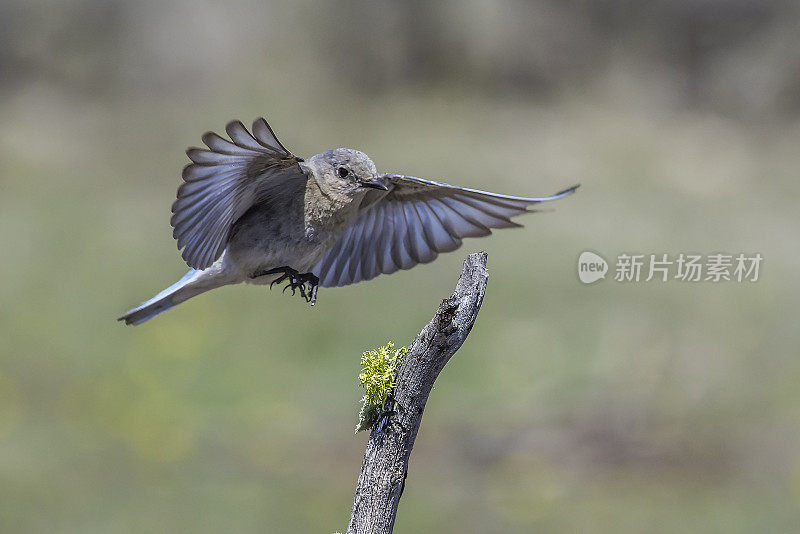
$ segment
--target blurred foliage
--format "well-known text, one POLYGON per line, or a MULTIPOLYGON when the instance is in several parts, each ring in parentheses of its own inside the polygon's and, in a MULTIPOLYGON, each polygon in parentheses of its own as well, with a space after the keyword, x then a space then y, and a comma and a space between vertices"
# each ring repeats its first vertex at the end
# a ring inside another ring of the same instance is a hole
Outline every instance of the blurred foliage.
POLYGON ((800 519, 800 331, 795 325, 800 294, 797 203, 800 191, 800 43, 798 3, 784 0, 420 2, 154 2, 32 0, 0 3, 0 280, 0 532, 331 532, 347 523, 365 438, 351 436, 359 349, 391 339, 409 343, 453 286, 466 252, 488 250, 490 282, 480 317, 468 340, 436 383, 414 453, 395 532, 794 532, 800 519), (235 117, 247 120, 264 115, 289 149, 304 157, 337 145, 363 149, 383 169, 511 194, 542 195, 580 181, 580 192, 544 213, 523 217, 526 229, 500 231, 427 265, 351 287, 321 291, 316 308, 264 288, 230 286, 199 297, 139 328, 124 328, 113 319, 174 281, 185 271, 167 224, 186 148, 235 117), (762 278, 755 284, 577 282, 575 260, 587 248, 613 259, 618 253, 762 253, 762 278))

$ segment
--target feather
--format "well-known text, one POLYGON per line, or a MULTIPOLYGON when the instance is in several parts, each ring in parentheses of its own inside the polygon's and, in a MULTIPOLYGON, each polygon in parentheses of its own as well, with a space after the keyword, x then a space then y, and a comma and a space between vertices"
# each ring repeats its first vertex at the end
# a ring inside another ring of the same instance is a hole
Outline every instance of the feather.
POLYGON ((191 163, 183 168, 182 175, 184 181, 178 189, 177 198, 172 207, 173 234, 184 259, 191 268, 204 269, 213 263, 224 251, 233 224, 251 207, 288 180, 306 180, 302 170, 296 165, 300 160, 284 149, 264 120, 259 118, 254 124, 258 126, 260 142, 250 134, 240 121, 233 121, 226 126, 230 141, 213 132, 206 133, 202 138, 208 149, 191 148, 186 151, 191 163))
POLYGON ((577 185, 549 197, 534 198, 509 196, 394 174, 383 174, 380 179, 390 188, 388 192, 370 191, 362 202, 356 220, 311 271, 319 276, 323 287, 340 286, 370 279, 382 273, 388 274, 434 260, 440 253, 452 251, 460 247, 464 238, 489 235, 492 228, 519 227, 511 218, 529 212, 529 207, 538 203, 564 197, 573 192, 577 185))

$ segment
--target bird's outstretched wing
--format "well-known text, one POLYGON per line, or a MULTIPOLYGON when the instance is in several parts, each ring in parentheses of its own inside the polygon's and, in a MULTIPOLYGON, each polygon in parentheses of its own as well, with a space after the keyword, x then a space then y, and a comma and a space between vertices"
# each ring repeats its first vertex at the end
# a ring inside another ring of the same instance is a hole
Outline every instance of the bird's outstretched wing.
POLYGON ((509 196, 454 186, 397 174, 385 174, 380 177, 389 191, 370 191, 361 206, 359 216, 337 241, 328 253, 312 270, 319 278, 322 286, 329 287, 348 285, 434 260, 439 253, 453 251, 461 245, 463 238, 484 236, 492 233, 489 229, 522 226, 510 220, 514 216, 533 211, 527 208, 539 202, 554 200, 571 194, 578 186, 573 186, 550 197, 532 198, 509 196))
POLYGON ((255 202, 266 196, 273 187, 279 187, 288 179, 303 178, 303 172, 298 164, 302 159, 295 157, 279 142, 269 125, 262 117, 253 122, 252 135, 240 121, 232 121, 225 127, 230 140, 209 131, 201 138, 209 149, 191 148, 186 151, 192 162, 183 169, 183 183, 178 189, 177 198, 172 207, 171 223, 174 237, 185 261, 193 269, 206 269, 221 255, 227 243, 231 227, 255 202))

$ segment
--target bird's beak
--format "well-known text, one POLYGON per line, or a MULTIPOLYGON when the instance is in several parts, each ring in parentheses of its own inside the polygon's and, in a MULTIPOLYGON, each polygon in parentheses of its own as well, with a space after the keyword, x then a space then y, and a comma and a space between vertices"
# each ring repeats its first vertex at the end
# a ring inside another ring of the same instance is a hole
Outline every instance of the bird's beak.
POLYGON ((387 186, 382 183, 379 179, 376 179, 372 181, 365 181, 360 184, 363 187, 376 189, 384 191, 388 191, 387 186))

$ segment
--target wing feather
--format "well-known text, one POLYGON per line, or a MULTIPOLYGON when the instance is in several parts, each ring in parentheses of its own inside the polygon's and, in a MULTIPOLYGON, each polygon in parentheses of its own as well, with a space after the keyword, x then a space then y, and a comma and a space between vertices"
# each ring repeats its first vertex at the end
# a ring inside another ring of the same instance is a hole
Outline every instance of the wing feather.
POLYGON ((203 143, 213 152, 220 154, 225 154, 235 156, 248 156, 250 151, 237 145, 232 142, 225 139, 213 132, 207 132, 202 137, 203 143))
POLYGON ((362 279, 367 280, 372 279, 380 273, 378 265, 378 255, 371 244, 371 239, 373 235, 380 234, 383 220, 380 216, 381 209, 370 209, 368 213, 369 218, 366 224, 366 228, 370 229, 370 232, 366 232, 362 238, 361 258, 362 272, 362 279))
POLYGON ((252 126, 253 133, 256 140, 261 146, 269 150, 288 155, 290 153, 282 144, 278 139, 269 125, 263 118, 257 118, 254 122, 252 126))
POLYGON ((421 202, 415 203, 419 213, 427 213, 423 222, 426 232, 430 236, 431 242, 431 248, 440 252, 449 252, 458 248, 461 244, 461 239, 451 234, 436 213, 431 203, 421 202))
POLYGON ((362 270, 366 263, 365 259, 362 255, 364 248, 366 239, 366 235, 371 229, 374 220, 375 210, 369 210, 365 215, 364 224, 353 226, 355 235, 354 242, 354 249, 349 261, 348 280, 355 280, 363 278, 362 270))
POLYGON ((394 221, 389 208, 390 204, 382 203, 377 206, 373 209, 380 210, 382 225, 378 237, 378 246, 375 252, 378 259, 379 268, 382 273, 389 274, 398 270, 399 266, 395 263, 392 252, 392 238, 394 231, 394 221))
POLYGON ((416 263, 410 254, 406 244, 407 227, 403 211, 402 203, 396 201, 392 206, 394 230, 392 246, 393 258, 397 266, 401 269, 407 269, 411 267, 416 263))
POLYGON ((236 120, 229 122, 226 126, 226 131, 233 142, 240 147, 254 151, 263 151, 264 147, 252 136, 241 121, 236 120))
POLYGON ((326 287, 348 285, 434 260, 440 253, 452 251, 460 247, 464 238, 489 235, 493 228, 521 227, 511 218, 534 210, 528 209, 537 203, 554 200, 571 194, 579 186, 574 186, 549 197, 533 198, 503 195, 395 174, 385 174, 380 177, 389 189, 380 199, 372 196, 365 200, 355 221, 339 238, 327 254, 312 269, 326 287))
POLYGON ((186 151, 191 163, 184 168, 182 174, 183 182, 178 189, 177 198, 172 207, 173 234, 184 259, 191 268, 204 269, 211 265, 225 250, 232 225, 257 201, 268 197, 272 188, 277 188, 287 180, 305 180, 305 175, 297 164, 302 160, 294 156, 280 144, 265 120, 261 118, 254 123, 254 137, 239 120, 231 122, 225 127, 230 140, 210 131, 203 135, 201 140, 209 149, 191 148, 186 151))

